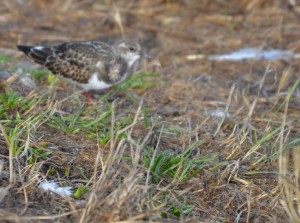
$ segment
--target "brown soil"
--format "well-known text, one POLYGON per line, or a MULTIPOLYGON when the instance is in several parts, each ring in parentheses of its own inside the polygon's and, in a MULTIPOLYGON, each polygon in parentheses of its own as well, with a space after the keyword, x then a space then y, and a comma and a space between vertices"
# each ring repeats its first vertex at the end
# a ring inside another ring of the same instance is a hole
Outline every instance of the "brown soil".
MULTIPOLYGON (((178 152, 197 137, 201 142, 197 149, 202 157, 208 157, 213 154, 218 154, 219 160, 215 163, 229 162, 217 171, 206 168, 189 182, 172 187, 186 192, 186 199, 194 208, 190 214, 171 221, 234 222, 240 214, 239 222, 287 222, 288 216, 279 202, 281 193, 276 174, 269 174, 278 171, 277 159, 272 159, 275 137, 268 141, 246 159, 243 159, 255 143, 256 134, 264 135, 268 128, 275 129, 280 127, 284 113, 284 107, 275 112, 274 106, 278 106, 284 101, 286 94, 277 97, 278 101, 274 102, 282 76, 287 72, 290 72, 280 91, 287 93, 299 77, 300 69, 297 58, 291 61, 267 61, 213 62, 207 59, 210 55, 227 53, 244 48, 251 48, 292 50, 295 54, 300 53, 300 38, 299 7, 289 5, 288 1, 264 0, 248 1, 244 0, 220 1, 165 0, 99 1, 94 0, 80 1, 49 1, 45 0, 17 1, 3 0, 0 4, 0 55, 9 55, 17 61, 17 66, 28 60, 22 53, 17 51, 15 44, 48 45, 74 40, 100 40, 112 42, 121 37, 123 27, 125 36, 138 39, 144 50, 150 54, 161 64, 160 77, 156 78, 157 84, 150 89, 129 89, 130 93, 137 99, 144 99, 143 106, 149 109, 149 115, 158 117, 157 125, 147 144, 155 147, 158 141, 160 150, 167 148, 178 152), (231 101, 228 110, 232 117, 224 122, 219 132, 215 134, 222 119, 205 115, 209 110, 225 110, 229 97, 231 101), (162 125, 166 127, 177 127, 186 131, 178 137, 171 134, 163 134, 159 140, 160 129, 162 125), (258 100, 247 127, 248 134, 246 140, 242 140, 244 122, 254 100, 258 100), (269 64, 272 70, 267 75, 260 90, 260 85, 269 64), (258 161, 262 154, 268 156, 263 164, 258 161), (192 55, 203 55, 202 59, 188 59, 192 55), (118 12, 122 19, 121 26, 115 19, 118 12), (242 173, 265 172, 252 175, 242 173), (230 95, 232 85, 236 87, 230 95)), ((139 187, 129 191, 130 196, 122 203, 114 206, 108 195, 130 172, 130 164, 123 161, 114 165, 116 176, 111 172, 107 172, 106 181, 113 180, 105 185, 92 182, 93 189, 80 200, 71 198, 67 200, 55 195, 41 191, 36 180, 27 178, 37 175, 46 176, 51 166, 56 167, 56 174, 51 178, 60 181, 66 181, 64 173, 67 167, 70 171, 68 179, 74 187, 87 183, 93 176, 96 155, 99 147, 103 154, 108 156, 110 144, 98 146, 93 139, 86 139, 83 133, 71 134, 64 134, 42 125, 34 137, 54 149, 50 159, 40 161, 33 172, 22 170, 24 174, 23 183, 28 184, 26 196, 19 180, 8 190, 0 204, 0 216, 8 222, 79 222, 83 215, 83 208, 90 202, 94 204, 84 222, 127 221, 162 221, 161 217, 147 201, 148 197, 142 194, 139 187), (98 198, 92 201, 91 195, 94 191, 98 198), (37 216, 55 216, 43 219, 37 216), (82 180, 82 172, 88 179, 82 180), (145 216, 135 218, 139 213, 145 216), (100 196, 108 200, 104 203, 100 196)), ((111 97, 110 101, 117 99, 116 121, 126 117, 134 117, 139 104, 134 100, 129 100, 124 92, 111 97)), ((299 137, 299 116, 300 104, 298 87, 298 96, 291 100, 288 108, 287 123, 292 126, 288 139, 299 137)), ((0 158, 3 162, 3 170, 0 176, 0 187, 4 188, 9 185, 8 178, 9 174, 7 145, 0 132, 0 158)), ((72 94, 74 90, 64 80, 52 97, 59 102, 72 94)), ((143 139, 148 132, 139 121, 131 134, 136 139, 143 139)), ((59 110, 65 114, 72 114, 77 105, 75 100, 60 105, 59 110)), ((30 91, 16 81, 9 87, 23 95, 28 95, 30 91)), ((143 182, 147 170, 139 165, 137 171, 143 182)), ((9 62, 0 65, 2 70, 10 70, 14 65, 9 62)), ((19 164, 21 169, 26 167, 21 159, 19 164)), ((107 91, 113 94, 115 87, 107 91)), ((163 188, 158 185, 154 190, 163 188)), ((48 86, 43 83, 41 89, 48 86)), ((129 149, 125 154, 130 155, 129 149)), ((15 162, 15 169, 19 168, 15 162)))

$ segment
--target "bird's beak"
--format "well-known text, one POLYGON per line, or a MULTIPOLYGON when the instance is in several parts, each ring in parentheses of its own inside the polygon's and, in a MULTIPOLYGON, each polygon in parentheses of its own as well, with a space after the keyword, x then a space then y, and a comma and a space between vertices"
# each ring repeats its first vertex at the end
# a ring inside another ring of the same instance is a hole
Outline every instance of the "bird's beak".
POLYGON ((142 58, 148 59, 152 59, 152 57, 150 55, 146 54, 142 54, 142 58))

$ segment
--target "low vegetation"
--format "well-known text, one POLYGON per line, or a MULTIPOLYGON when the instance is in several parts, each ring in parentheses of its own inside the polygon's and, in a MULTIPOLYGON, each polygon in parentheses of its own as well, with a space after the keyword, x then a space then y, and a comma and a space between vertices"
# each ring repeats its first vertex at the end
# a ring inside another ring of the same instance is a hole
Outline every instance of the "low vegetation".
MULTIPOLYGON (((163 68, 153 73, 149 64, 125 82, 106 91, 94 93, 94 103, 89 103, 85 95, 69 82, 27 62, 17 54, 2 53, 6 48, 0 48, 0 151, 0 220, 7 222, 236 222, 300 222, 299 205, 300 120, 299 69, 297 58, 293 61, 243 61, 239 62, 209 61, 205 55, 229 52, 234 48, 241 48, 247 43, 254 45, 263 43, 268 46, 290 48, 297 52, 297 44, 293 41, 297 25, 283 4, 271 4, 277 1, 234 1, 229 3, 220 1, 205 1, 200 5, 194 3, 177 3, 173 1, 145 1, 117 8, 106 1, 102 5, 97 2, 69 1, 70 12, 62 11, 61 1, 32 1, 32 6, 43 14, 45 9, 51 11, 56 10, 59 16, 49 18, 43 27, 37 27, 32 42, 47 32, 50 39, 52 31, 66 36, 64 23, 77 21, 79 29, 86 29, 81 24, 105 20, 101 26, 105 32, 130 32, 140 30, 154 38, 143 43, 148 49, 155 48, 154 55, 160 58, 163 68), (44 190, 40 186, 42 182, 55 182, 62 188, 71 187, 72 195, 68 197, 44 190), (143 22, 141 27, 131 21, 136 16, 143 22), (122 22, 117 19, 120 12, 127 19, 122 22), (164 30, 153 24, 164 24, 164 30), (112 12, 112 18, 108 17, 104 12, 112 12), (48 33, 54 23, 59 25, 48 33), (274 20, 265 20, 270 14, 274 20), (149 11, 142 11, 143 7, 149 7, 149 11), (188 11, 179 8, 184 4, 188 11), (277 20, 282 26, 279 32, 277 20), (224 12, 224 3, 228 11, 224 12), (178 29, 174 31, 174 23, 178 29)), ((39 16, 25 20, 9 14, 3 14, 3 20, 7 16, 20 27, 30 27, 39 16)), ((100 27, 88 26, 90 32, 75 32, 73 27, 69 32, 77 39, 90 37, 91 29, 100 27)), ((12 49, 14 43, 9 40, 3 40, 2 45, 12 49)), ((4 1, 6 7, 15 6, 13 1, 4 1)), ((24 7, 24 15, 29 15, 32 9, 24 7)), ((14 29, 9 31, 10 36, 16 36, 14 29)))

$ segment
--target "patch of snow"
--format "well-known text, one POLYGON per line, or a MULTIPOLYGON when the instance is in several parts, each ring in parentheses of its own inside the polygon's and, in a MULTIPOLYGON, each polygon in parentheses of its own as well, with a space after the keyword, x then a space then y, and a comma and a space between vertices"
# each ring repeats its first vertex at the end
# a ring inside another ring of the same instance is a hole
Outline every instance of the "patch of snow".
POLYGON ((59 187, 57 182, 53 181, 55 180, 51 180, 49 181, 45 181, 40 183, 39 188, 43 189, 43 190, 52 192, 57 194, 63 197, 68 197, 72 195, 73 194, 72 187, 59 187))
POLYGON ((227 118, 231 118, 231 115, 229 113, 224 111, 225 110, 210 110, 212 111, 208 111, 203 114, 218 118, 223 118, 225 114, 226 119, 227 118))
POLYGON ((26 73, 19 76, 19 78, 20 82, 25 86, 31 89, 36 89, 38 88, 34 79, 29 73, 26 73))
POLYGON ((294 58, 294 53, 291 51, 286 51, 274 49, 268 50, 261 50, 257 48, 246 48, 228 54, 218 55, 214 55, 209 57, 210 60, 221 61, 230 61, 251 60, 283 60, 288 61, 294 58))

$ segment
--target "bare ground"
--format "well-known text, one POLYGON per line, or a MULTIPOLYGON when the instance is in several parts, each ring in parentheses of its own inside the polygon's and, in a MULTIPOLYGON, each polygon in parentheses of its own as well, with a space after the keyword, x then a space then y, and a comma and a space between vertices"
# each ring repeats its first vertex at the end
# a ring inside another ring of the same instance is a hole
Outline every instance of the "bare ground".
POLYGON ((106 101, 101 100, 90 106, 85 104, 85 96, 76 94, 67 81, 60 79, 54 85, 54 90, 45 93, 50 86, 46 80, 38 81, 38 89, 33 90, 23 85, 19 79, 3 82, 7 91, 15 91, 30 101, 37 100, 28 111, 19 111, 22 132, 10 140, 6 137, 15 126, 10 125, 7 120, 18 117, 16 113, 20 107, 1 117, 0 148, 0 218, 5 222, 140 222, 156 221, 221 222, 296 222, 297 211, 291 214, 287 210, 297 209, 295 192, 299 192, 296 164, 289 159, 297 156, 283 153, 299 146, 300 119, 299 72, 299 59, 270 61, 213 62, 207 59, 209 55, 228 53, 243 48, 251 47, 290 50, 297 54, 300 50, 299 7, 288 2, 267 0, 245 1, 147 1, 63 1, 5 1, 0 2, 0 55, 9 55, 11 59, 0 64, 2 71, 11 71, 18 67, 36 67, 14 48, 17 43, 49 45, 71 40, 86 40, 97 39, 112 42, 123 35, 138 39, 145 50, 156 59, 146 67, 148 74, 158 61, 162 65, 158 77, 151 77, 147 80, 156 82, 155 86, 147 88, 130 87, 124 90, 115 87, 99 95, 109 95, 106 101), (168 175, 156 182, 145 164, 144 151, 149 147, 156 149, 153 156, 161 154, 169 148, 176 156, 191 147, 196 142, 189 159, 204 167, 187 181, 168 175), (41 179, 55 180, 64 186, 69 185, 76 189, 85 185, 88 189, 80 198, 62 198, 57 195, 45 192, 38 188, 41 179), (53 128, 54 116, 59 118, 74 115, 80 109, 84 110, 80 115, 83 125, 87 125, 107 112, 108 118, 89 128, 78 127, 63 129, 53 128), (49 156, 32 158, 31 153, 21 153, 13 158, 9 152, 10 144, 22 148, 27 142, 30 148, 51 152, 49 156), (210 112, 215 110, 228 111, 230 118, 213 117, 210 112), (286 193, 287 185, 294 185, 291 193, 286 193), (192 210, 184 214, 184 209, 190 206, 192 210), (204 160, 216 156, 210 161, 204 160), (284 202, 290 204, 288 209, 284 202), (37 121, 32 117, 40 117, 37 121), (177 214, 175 206, 181 214, 177 214), (292 198, 292 204, 287 202, 292 198))

